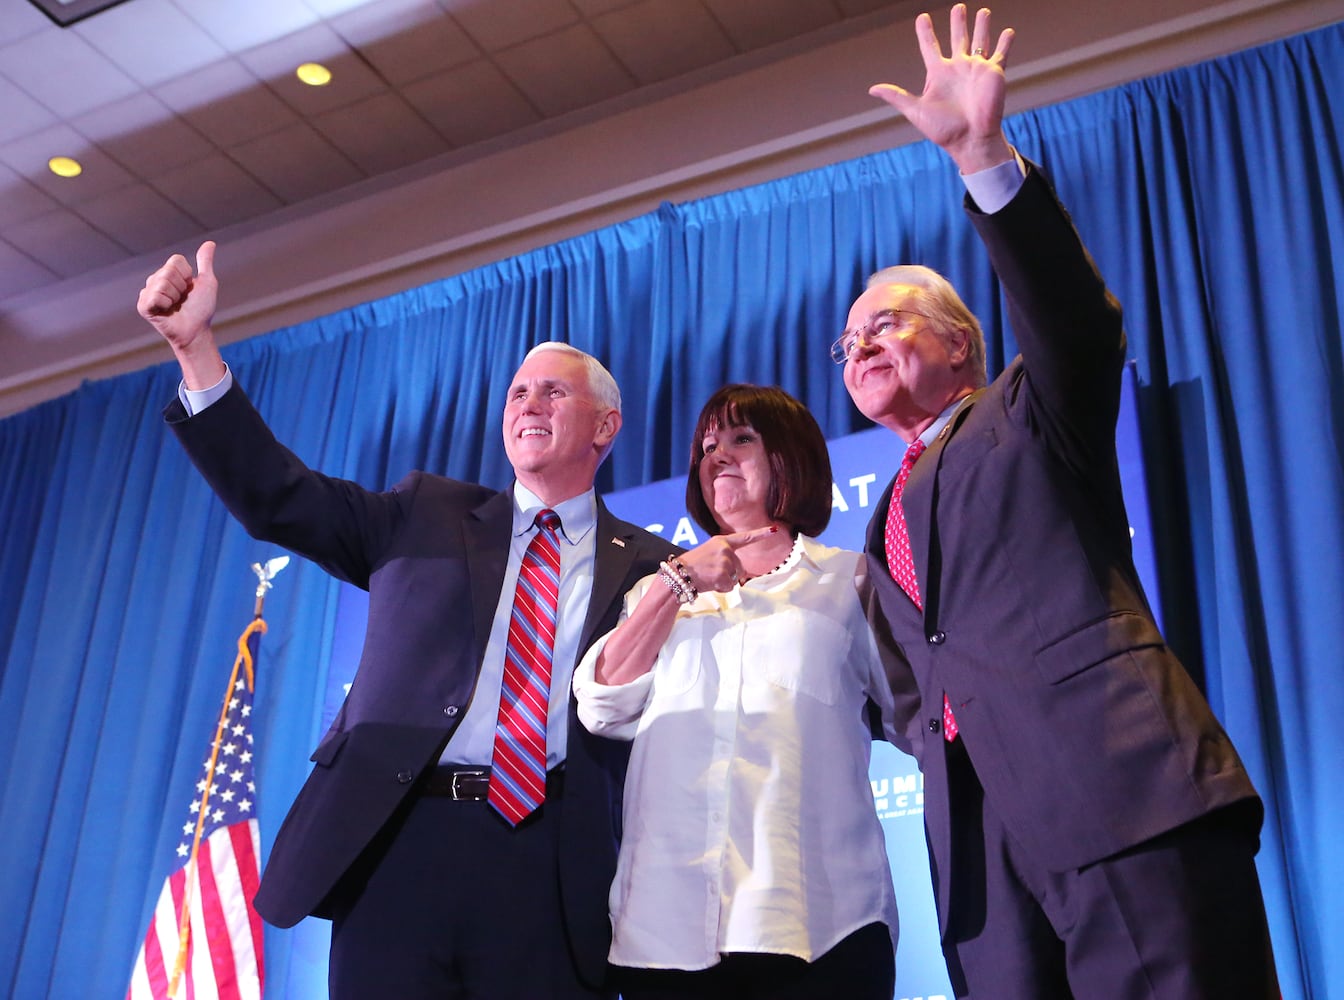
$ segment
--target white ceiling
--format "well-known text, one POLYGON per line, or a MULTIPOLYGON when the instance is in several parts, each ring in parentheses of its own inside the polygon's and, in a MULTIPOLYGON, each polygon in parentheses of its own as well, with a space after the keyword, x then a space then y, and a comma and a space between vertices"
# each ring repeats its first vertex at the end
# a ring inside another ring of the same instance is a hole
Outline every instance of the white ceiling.
MULTIPOLYGON (((0 0, 0 416, 100 377, 163 360, 168 353, 132 311, 138 284, 168 254, 217 236, 230 269, 217 328, 225 341, 305 319, 647 210, 663 198, 691 198, 911 139, 864 91, 881 78, 916 86, 922 76, 909 26, 924 0, 128 0, 62 30, 25 0, 0 0), (293 69, 306 60, 323 62, 335 73, 328 87, 299 84, 293 69), (77 157, 86 169, 75 179, 57 178, 45 166, 55 154, 77 157)), ((1010 75, 1010 110, 1047 103, 1340 19, 1339 0, 996 0, 996 20, 1020 28, 1010 75)))
POLYGON ((460 150, 812 32, 835 27, 898 0, 215 0, 130 0, 62 30, 24 0, 0 0, 0 256, 0 300, 295 204, 454 150, 460 150), (326 64, 335 74, 327 87, 307 87, 295 78, 295 67, 310 60, 326 64), (76 157, 86 169, 77 179, 57 178, 45 165, 55 154, 76 157))

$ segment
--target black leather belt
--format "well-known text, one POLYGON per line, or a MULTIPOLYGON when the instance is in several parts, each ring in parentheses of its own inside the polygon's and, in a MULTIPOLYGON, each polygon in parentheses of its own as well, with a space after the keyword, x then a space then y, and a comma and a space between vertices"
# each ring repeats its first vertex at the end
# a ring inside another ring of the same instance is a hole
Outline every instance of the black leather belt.
POLYGON ((445 797, 455 801, 484 801, 488 796, 491 768, 482 766, 441 765, 429 772, 422 781, 420 794, 427 796, 445 797))

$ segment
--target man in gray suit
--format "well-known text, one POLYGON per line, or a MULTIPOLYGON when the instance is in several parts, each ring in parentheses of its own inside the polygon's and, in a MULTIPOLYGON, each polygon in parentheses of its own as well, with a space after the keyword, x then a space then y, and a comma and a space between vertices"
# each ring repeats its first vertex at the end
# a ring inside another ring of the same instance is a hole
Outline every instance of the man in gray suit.
POLYGON ((577 720, 569 682, 574 664, 593 639, 615 627, 624 594, 668 555, 669 543, 613 517, 593 492, 594 476, 621 425, 619 391, 597 360, 563 344, 542 344, 526 356, 507 392, 502 437, 517 480, 505 492, 415 471, 389 490, 375 491, 313 471, 275 439, 224 365, 211 328, 217 293, 213 242, 199 249, 195 269, 179 254, 148 278, 138 310, 168 341, 183 370, 183 384, 164 416, 211 487, 253 536, 285 546, 370 593, 368 630, 356 677, 336 720, 313 754, 314 768, 275 839, 254 904, 264 919, 286 928, 310 913, 333 919, 329 988, 337 1000, 388 996, 406 1000, 578 1000, 611 996, 604 983, 610 935, 606 896, 614 872, 627 746, 592 736, 577 720), (554 620, 545 658, 534 639, 520 652, 519 634, 547 631, 541 621, 554 620), (543 672, 549 660, 549 690, 523 678, 543 672))
POLYGON ((1264 810, 1238 756, 1201 694, 1158 632, 1133 564, 1114 442, 1125 348, 1120 312, 1039 168, 1020 159, 1003 135, 1004 65, 1013 37, 1010 29, 992 43, 987 9, 969 27, 964 5, 952 9, 949 55, 944 56, 927 13, 915 22, 928 76, 920 96, 886 84, 872 88, 953 158, 968 188, 966 211, 991 257, 1022 352, 987 386, 981 327, 945 279, 923 267, 879 271, 854 304, 833 353, 856 406, 910 446, 868 529, 870 616, 899 649, 890 676, 899 693, 920 705, 910 727, 925 777, 925 821, 944 952, 957 995, 993 998, 1267 998, 1279 996, 1254 857, 1264 810))

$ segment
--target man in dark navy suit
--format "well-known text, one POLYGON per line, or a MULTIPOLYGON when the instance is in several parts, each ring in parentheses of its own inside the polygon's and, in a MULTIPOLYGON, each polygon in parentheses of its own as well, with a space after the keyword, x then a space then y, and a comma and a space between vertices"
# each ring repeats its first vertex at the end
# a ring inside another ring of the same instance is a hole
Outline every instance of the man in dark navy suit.
POLYGON ((213 242, 197 252, 195 269, 178 254, 147 279, 138 312, 166 338, 182 368, 183 384, 164 416, 211 487, 253 536, 285 546, 370 593, 368 631, 356 678, 333 725, 313 754, 314 768, 277 835, 255 902, 263 918, 284 928, 311 914, 333 919, 329 983, 333 998, 459 998, 463 1000, 565 1000, 609 996, 604 984, 610 935, 606 895, 615 865, 627 746, 592 737, 576 720, 569 682, 574 663, 592 640, 615 626, 623 594, 667 556, 668 543, 612 516, 593 492, 594 477, 621 425, 619 391, 600 362, 564 344, 542 344, 526 356, 509 390, 503 421, 504 444, 517 480, 503 492, 416 471, 383 493, 312 471, 273 437, 220 357, 211 327, 217 296, 213 242), (505 817, 497 806, 504 784, 495 745, 515 597, 524 557, 543 523, 559 562, 551 675, 536 760, 540 802, 505 817))
POLYGON ((1005 1000, 1278 997, 1274 966, 1254 859, 1264 810, 1240 760, 1209 706, 1158 631, 1133 564, 1114 441, 1125 349, 1120 312, 1040 169, 1018 158, 1002 132, 1005 63, 1013 32, 991 39, 988 9, 968 28, 966 8, 958 3, 951 13, 950 53, 944 56, 927 13, 915 22, 928 76, 919 96, 886 84, 873 88, 955 161, 968 189, 966 208, 1000 280, 1021 355, 987 385, 981 327, 945 278, 917 265, 881 270, 854 304, 833 353, 858 409, 902 438, 907 452, 870 525, 867 549, 875 631, 893 637, 902 655, 890 673, 900 694, 919 705, 910 730, 925 778, 925 822, 945 956, 956 994, 1005 1000))

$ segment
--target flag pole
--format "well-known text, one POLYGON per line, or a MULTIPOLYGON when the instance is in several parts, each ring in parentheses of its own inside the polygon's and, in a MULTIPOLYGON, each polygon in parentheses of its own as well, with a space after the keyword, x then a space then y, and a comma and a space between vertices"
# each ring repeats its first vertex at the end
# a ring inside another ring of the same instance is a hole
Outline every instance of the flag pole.
POLYGON ((169 998, 177 998, 190 949, 191 894, 194 883, 201 837, 208 811, 223 734, 240 669, 245 670, 247 688, 250 693, 255 691, 254 662, 248 640, 256 633, 266 634, 267 626, 262 616, 266 592, 273 587, 271 580, 290 562, 287 555, 268 560, 265 564, 254 563, 251 568, 259 579, 255 594, 254 617, 237 640, 237 654, 224 696, 205 777, 202 783, 193 840, 185 869, 188 875, 184 885, 184 896, 179 924, 178 950, 168 988, 169 998))

